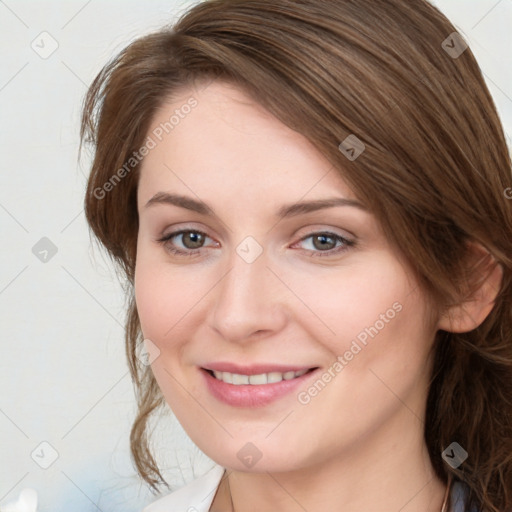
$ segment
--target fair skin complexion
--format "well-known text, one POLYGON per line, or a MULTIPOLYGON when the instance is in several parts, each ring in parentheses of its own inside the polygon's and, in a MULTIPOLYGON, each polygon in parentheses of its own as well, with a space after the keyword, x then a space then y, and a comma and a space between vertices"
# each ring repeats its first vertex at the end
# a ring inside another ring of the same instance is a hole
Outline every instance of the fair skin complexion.
MULTIPOLYGON (((239 90, 225 83, 215 82, 205 89, 184 88, 156 113, 149 134, 194 96, 198 103, 144 159, 138 188, 139 227, 135 281, 136 300, 143 334, 161 351, 151 368, 168 404, 194 443, 213 460, 225 467, 230 478, 222 481, 210 510, 216 512, 236 512, 274 511, 287 512, 337 510, 348 512, 440 512, 445 487, 433 471, 423 438, 425 406, 431 365, 429 353, 437 328, 448 328, 448 317, 431 320, 427 302, 409 268, 381 232, 377 219, 362 205, 335 206, 279 219, 276 214, 283 205, 335 197, 358 201, 340 175, 304 137, 284 126, 239 90), (282 364, 320 368, 297 389, 263 406, 232 406, 218 399, 207 388, 202 367, 217 360, 241 364, 282 364), (308 390, 351 346, 358 334, 378 324, 378 331, 346 365, 307 405, 298 401, 298 392, 308 390), (160 192, 182 195, 208 204, 215 215, 195 211, 166 202, 147 202, 160 192), (237 246, 250 235, 264 251, 250 264, 237 253, 237 246), (249 442, 263 455, 254 466, 249 468, 236 455, 249 442), (375 324, 394 304, 402 307, 386 323, 375 324), (189 231, 160 243, 159 238, 183 229, 189 231), (171 248, 195 254, 172 254, 171 248)), ((472 312, 475 323, 487 312, 483 307, 479 314, 472 312)))

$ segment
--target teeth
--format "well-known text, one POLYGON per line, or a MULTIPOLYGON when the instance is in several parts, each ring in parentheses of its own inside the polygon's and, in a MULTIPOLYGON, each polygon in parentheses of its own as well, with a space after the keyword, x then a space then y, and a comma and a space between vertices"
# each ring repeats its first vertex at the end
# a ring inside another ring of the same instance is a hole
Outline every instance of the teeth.
POLYGON ((244 385, 248 384, 253 385, 261 385, 269 383, 276 383, 285 380, 290 380, 304 375, 309 369, 304 369, 299 371, 291 371, 283 373, 279 372, 273 372, 247 376, 249 375, 236 374, 228 372, 224 372, 214 371, 215 378, 229 384, 240 385, 244 385))
POLYGON ((273 383, 280 382, 282 379, 283 381, 283 374, 279 372, 271 372, 267 374, 267 383, 273 383))
POLYGON ((247 375, 235 374, 231 374, 232 380, 232 384, 237 385, 249 384, 249 378, 247 375))
POLYGON ((267 384, 268 380, 267 379, 267 374, 259 374, 257 375, 251 375, 248 380, 249 384, 256 385, 267 384))

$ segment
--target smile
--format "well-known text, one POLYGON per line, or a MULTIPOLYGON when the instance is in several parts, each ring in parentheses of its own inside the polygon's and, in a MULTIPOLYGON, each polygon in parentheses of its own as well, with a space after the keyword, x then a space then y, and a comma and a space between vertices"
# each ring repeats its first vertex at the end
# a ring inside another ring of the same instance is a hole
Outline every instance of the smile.
POLYGON ((263 407, 273 402, 286 397, 293 397, 298 386, 305 385, 305 380, 313 377, 318 371, 320 367, 291 369, 282 366, 269 368, 269 365, 261 365, 243 368, 223 363, 209 365, 210 368, 200 368, 207 389, 214 398, 225 404, 236 407, 255 408, 263 407))

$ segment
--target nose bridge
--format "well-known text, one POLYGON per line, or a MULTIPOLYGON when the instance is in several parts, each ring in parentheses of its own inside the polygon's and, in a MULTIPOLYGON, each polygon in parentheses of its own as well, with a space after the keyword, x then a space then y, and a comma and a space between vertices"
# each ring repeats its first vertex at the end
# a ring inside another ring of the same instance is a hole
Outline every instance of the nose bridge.
POLYGON ((271 331, 279 329, 284 320, 284 312, 279 304, 281 294, 277 292, 278 281, 268 267, 268 260, 264 251, 256 246, 253 241, 247 240, 240 244, 230 256, 229 263, 230 269, 218 285, 214 300, 212 320, 212 327, 220 333, 224 338, 234 340, 242 340, 250 338, 253 333, 260 331, 271 331))

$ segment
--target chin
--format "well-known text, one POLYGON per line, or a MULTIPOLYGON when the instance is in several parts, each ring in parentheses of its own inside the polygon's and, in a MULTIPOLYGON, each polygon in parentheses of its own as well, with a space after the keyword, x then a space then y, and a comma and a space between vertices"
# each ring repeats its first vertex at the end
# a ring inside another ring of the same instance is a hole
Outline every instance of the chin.
POLYGON ((215 449, 209 450, 208 447, 201 448, 206 455, 218 464, 231 470, 252 473, 262 473, 266 472, 275 473, 286 472, 296 470, 310 465, 304 458, 303 448, 286 446, 286 450, 281 450, 275 446, 275 443, 267 443, 261 442, 256 439, 255 441, 243 441, 231 440, 229 444, 225 446, 224 450, 220 451, 218 444, 215 449), (301 455, 300 460, 296 458, 297 453, 301 455))

